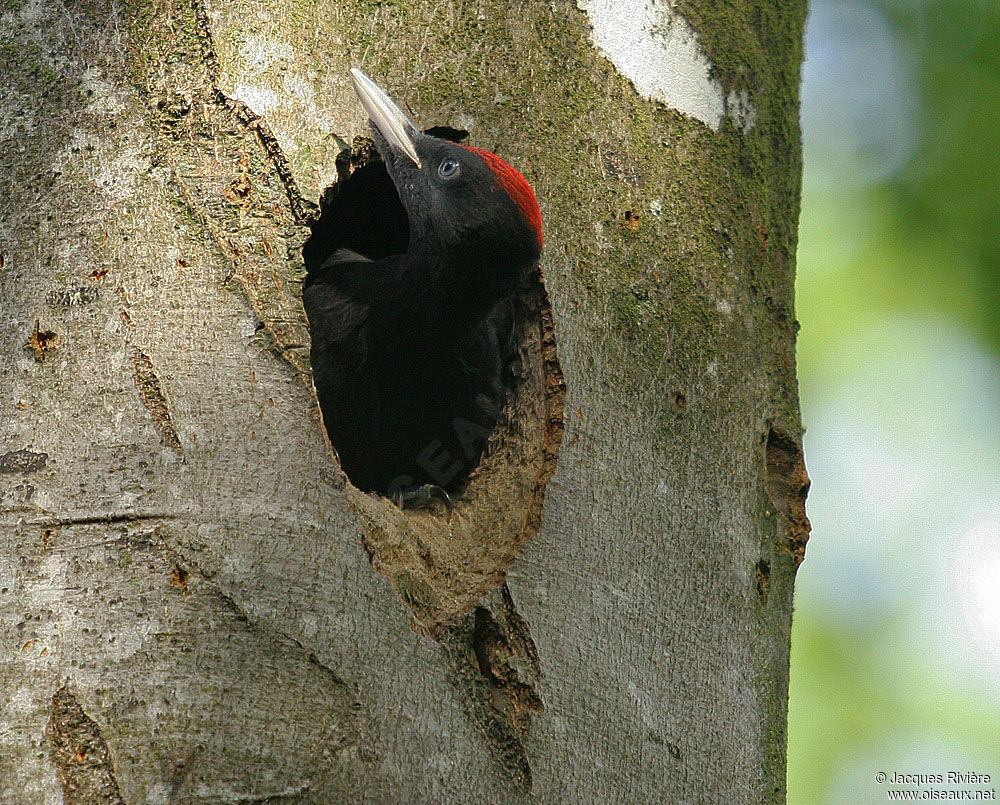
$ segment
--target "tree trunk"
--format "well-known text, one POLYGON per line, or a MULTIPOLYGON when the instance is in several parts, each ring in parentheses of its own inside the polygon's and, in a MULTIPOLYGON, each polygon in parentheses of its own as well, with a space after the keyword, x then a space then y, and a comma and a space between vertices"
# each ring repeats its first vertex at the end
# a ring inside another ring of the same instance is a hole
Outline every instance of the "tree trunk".
POLYGON ((5 803, 782 802, 791 588, 808 532, 794 367, 793 277, 800 169, 797 94, 804 3, 681 3, 624 10, 606 3, 392 2, 307 3, 170 0, 7 2, 2 5, 1 168, 11 179, 0 199, 0 621, 3 698, 0 707, 0 801, 5 803), (348 484, 327 447, 308 373, 308 330, 301 304, 302 244, 345 142, 367 130, 346 70, 360 63, 424 125, 449 124, 522 169, 537 191, 546 226, 542 265, 552 309, 536 298, 539 401, 524 424, 538 440, 527 498, 493 495, 504 520, 485 527, 474 502, 459 501, 454 512, 402 512, 348 484))

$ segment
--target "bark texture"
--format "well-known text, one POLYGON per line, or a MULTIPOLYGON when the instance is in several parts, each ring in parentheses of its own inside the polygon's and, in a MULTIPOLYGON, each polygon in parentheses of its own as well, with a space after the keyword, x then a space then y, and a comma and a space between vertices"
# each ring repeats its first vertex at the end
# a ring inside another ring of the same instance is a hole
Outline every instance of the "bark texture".
POLYGON ((0 9, 0 172, 11 179, 0 199, 0 795, 2 803, 782 802, 791 588, 808 532, 794 367, 793 279, 800 165, 797 95, 803 3, 676 4, 700 37, 718 82, 755 105, 753 125, 710 127, 641 97, 589 43, 587 18, 574 4, 420 0, 389 2, 134 0, 127 2, 5 0, 0 9), (420 551, 418 527, 399 551, 374 526, 387 509, 352 490, 329 454, 309 381, 300 250, 321 191, 336 178, 336 157, 365 124, 345 74, 359 63, 425 123, 470 129, 473 141, 522 168, 537 192, 547 228, 543 269, 553 312, 538 341, 543 359, 554 331, 566 386, 562 448, 541 509, 524 508, 528 542, 469 582, 459 552, 420 551), (393 554, 405 554, 414 569, 404 576, 393 554), (468 597, 450 603, 440 591, 456 589, 468 597))

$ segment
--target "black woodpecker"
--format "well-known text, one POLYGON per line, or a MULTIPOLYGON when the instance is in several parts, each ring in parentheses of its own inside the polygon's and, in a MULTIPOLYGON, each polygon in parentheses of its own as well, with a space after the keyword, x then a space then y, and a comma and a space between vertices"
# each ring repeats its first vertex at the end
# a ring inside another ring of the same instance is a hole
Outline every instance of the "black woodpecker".
POLYGON ((447 494, 458 492, 481 456, 491 431, 500 419, 513 380, 515 299, 542 248, 541 216, 534 193, 522 174, 495 154, 422 133, 383 90, 361 70, 351 70, 351 81, 369 117, 374 141, 382 162, 373 169, 386 172, 398 196, 389 207, 375 203, 366 220, 350 215, 363 230, 326 245, 330 253, 314 260, 302 291, 312 337, 311 358, 314 380, 327 432, 349 479, 362 490, 384 494, 403 506, 423 506, 434 495, 451 504, 447 494), (408 238, 371 236, 384 230, 388 219, 401 206, 408 226, 408 238))

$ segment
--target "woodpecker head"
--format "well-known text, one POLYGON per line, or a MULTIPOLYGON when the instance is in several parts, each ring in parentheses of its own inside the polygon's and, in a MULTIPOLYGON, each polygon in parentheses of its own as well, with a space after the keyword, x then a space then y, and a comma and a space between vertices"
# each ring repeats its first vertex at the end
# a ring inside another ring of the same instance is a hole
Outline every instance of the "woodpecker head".
POLYGON ((461 145, 422 133, 389 96, 361 70, 354 68, 351 72, 352 83, 369 116, 375 142, 406 211, 410 225, 410 252, 425 250, 449 260, 463 261, 470 258, 480 262, 504 262, 522 267, 537 260, 542 248, 541 216, 534 193, 522 174, 495 154, 479 149, 461 145))

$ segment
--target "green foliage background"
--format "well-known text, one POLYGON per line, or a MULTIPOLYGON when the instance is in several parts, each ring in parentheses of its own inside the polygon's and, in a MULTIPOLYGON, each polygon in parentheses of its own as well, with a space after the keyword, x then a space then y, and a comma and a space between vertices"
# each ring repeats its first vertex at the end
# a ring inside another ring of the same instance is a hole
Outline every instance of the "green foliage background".
POLYGON ((797 293, 800 383, 806 433, 806 458, 813 484, 808 510, 815 530, 798 577, 792 653, 788 787, 790 804, 887 802, 887 790, 906 787, 877 783, 876 774, 945 774, 956 771, 991 775, 990 784, 951 788, 1000 789, 1000 233, 1000 4, 994 0, 877 0, 871 3, 818 0, 811 7, 803 92, 805 171, 797 293))

